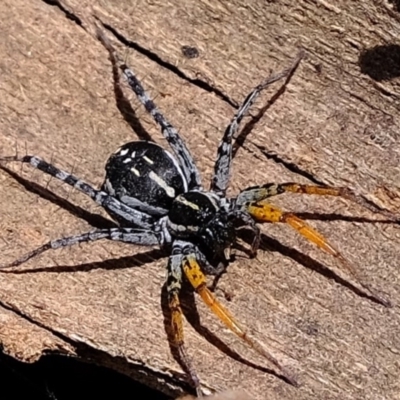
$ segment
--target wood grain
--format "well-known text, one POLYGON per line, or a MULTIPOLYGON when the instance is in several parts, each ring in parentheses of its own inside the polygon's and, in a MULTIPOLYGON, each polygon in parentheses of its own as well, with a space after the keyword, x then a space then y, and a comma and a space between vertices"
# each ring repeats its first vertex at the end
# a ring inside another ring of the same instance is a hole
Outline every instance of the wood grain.
MULTIPOLYGON (((0 143, 2 155, 14 155, 16 143, 20 153, 36 154, 98 186, 104 178, 104 165, 109 154, 145 131, 158 143, 164 143, 157 128, 123 83, 123 95, 132 102, 131 110, 116 96, 111 64, 106 49, 90 34, 94 17, 104 25, 108 36, 185 139, 200 168, 205 183, 210 178, 217 146, 225 127, 248 91, 271 72, 288 67, 300 47, 309 53, 284 93, 267 111, 235 154, 231 194, 249 185, 284 181, 317 182, 353 188, 380 206, 398 213, 400 208, 400 150, 398 129, 400 69, 396 64, 400 15, 394 1, 315 0, 252 2, 166 1, 62 1, 58 6, 41 0, 1 2, 2 32, 0 43, 0 143), (187 59, 181 51, 184 44, 198 48, 200 57, 187 59)), ((400 399, 399 328, 400 283, 398 269, 399 227, 344 200, 312 198, 291 195, 277 200, 276 205, 301 213, 352 260, 369 283, 392 300, 395 306, 389 310, 368 300, 325 272, 327 268, 337 271, 336 262, 312 247, 284 226, 264 226, 265 242, 256 260, 239 256, 221 282, 221 287, 234 295, 231 301, 224 300, 222 292, 216 292, 231 311, 290 368, 297 374, 302 385, 297 389, 261 369, 267 364, 227 331, 197 302, 202 327, 185 323, 188 349, 205 387, 211 390, 242 389, 256 399, 400 399)), ((184 374, 170 352, 164 322, 162 295, 166 260, 157 251, 101 241, 95 244, 48 253, 24 266, 19 274, 0 274, 0 311, 14 314, 12 323, 31 328, 7 330, 7 318, 0 329, 0 342, 14 357, 32 362, 44 351, 61 351, 91 359, 134 377, 175 397, 187 391, 184 374), (26 335, 46 335, 28 353, 26 335)), ((53 238, 90 230, 107 215, 79 193, 26 167, 8 164, 13 173, 0 170, 1 240, 1 263, 5 263, 53 238), (38 195, 29 181, 47 187, 55 196, 38 195)), ((279 85, 257 103, 258 109, 268 102, 279 85)))

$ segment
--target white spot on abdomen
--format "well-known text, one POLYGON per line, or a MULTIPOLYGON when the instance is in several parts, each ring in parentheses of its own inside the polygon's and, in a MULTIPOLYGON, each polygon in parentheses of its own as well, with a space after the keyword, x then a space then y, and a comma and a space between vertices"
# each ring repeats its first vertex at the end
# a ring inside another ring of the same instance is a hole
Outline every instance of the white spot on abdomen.
POLYGON ((144 156, 143 159, 149 164, 154 164, 154 163, 151 159, 146 156, 144 156))
POLYGON ((133 173, 138 177, 140 177, 140 172, 135 168, 133 167, 130 169, 132 173, 133 173))
POLYGON ((151 179, 159 185, 166 193, 169 197, 174 198, 175 198, 175 191, 173 187, 169 186, 168 185, 162 178, 153 171, 152 170, 149 174, 149 178, 151 179))

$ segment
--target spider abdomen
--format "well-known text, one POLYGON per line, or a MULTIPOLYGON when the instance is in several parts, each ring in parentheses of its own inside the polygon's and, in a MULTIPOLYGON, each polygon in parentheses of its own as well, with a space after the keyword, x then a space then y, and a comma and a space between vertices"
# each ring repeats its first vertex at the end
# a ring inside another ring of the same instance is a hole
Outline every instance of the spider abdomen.
POLYGON ((135 141, 124 145, 108 159, 106 166, 106 177, 101 189, 128 205, 154 216, 161 216, 167 214, 175 197, 187 190, 187 183, 180 167, 171 154, 155 143, 143 141, 135 141))

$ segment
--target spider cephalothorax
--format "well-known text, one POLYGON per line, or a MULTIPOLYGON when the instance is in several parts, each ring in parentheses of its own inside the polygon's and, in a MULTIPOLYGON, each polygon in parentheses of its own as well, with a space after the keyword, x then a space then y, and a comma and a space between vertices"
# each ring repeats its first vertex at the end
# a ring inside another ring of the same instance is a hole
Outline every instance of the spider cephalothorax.
MULTIPOLYGON (((147 246, 160 246, 169 252, 167 287, 174 344, 197 392, 201 396, 200 383, 185 351, 183 339, 182 312, 178 297, 184 277, 204 301, 229 329, 246 341, 252 348, 265 357, 278 369, 277 374, 293 384, 295 380, 266 348, 249 334, 218 301, 206 285, 205 274, 221 274, 229 264, 229 250, 235 243, 238 229, 248 226, 254 233, 252 248, 253 254, 257 251, 260 235, 257 223, 270 222, 281 222, 286 223, 322 249, 337 258, 349 274, 359 282, 368 296, 385 305, 390 303, 381 297, 360 280, 355 269, 324 237, 295 215, 283 211, 267 202, 267 198, 287 192, 321 195, 341 196, 356 202, 376 212, 381 212, 348 189, 290 183, 277 184, 273 183, 246 188, 234 198, 226 198, 226 190, 229 182, 232 153, 232 141, 242 119, 262 90, 272 83, 285 77, 287 83, 303 56, 302 52, 290 68, 278 74, 272 75, 250 92, 226 129, 218 150, 210 190, 203 189, 198 170, 190 153, 175 128, 168 122, 145 92, 135 74, 122 62, 120 67, 130 87, 159 126, 173 154, 152 142, 138 141, 125 144, 110 157, 106 165, 106 177, 100 191, 73 175, 63 171, 35 156, 13 157, 2 157, 0 161, 17 161, 27 163, 83 192, 104 208, 120 226, 115 228, 98 229, 82 234, 51 241, 2 268, 17 266, 47 250, 68 246, 79 243, 106 239, 147 246)), ((99 38, 107 48, 114 60, 118 60, 113 48, 103 34, 99 32, 99 38)), ((393 215, 387 212, 386 216, 397 221, 393 215)))
POLYGON ((224 259, 228 260, 229 249, 235 240, 235 229, 232 216, 227 208, 228 202, 223 202, 215 193, 196 191, 189 191, 176 197, 167 216, 166 222, 166 226, 169 232, 173 237, 195 241, 202 252, 206 254, 207 258, 212 264, 214 260, 220 259, 224 259))

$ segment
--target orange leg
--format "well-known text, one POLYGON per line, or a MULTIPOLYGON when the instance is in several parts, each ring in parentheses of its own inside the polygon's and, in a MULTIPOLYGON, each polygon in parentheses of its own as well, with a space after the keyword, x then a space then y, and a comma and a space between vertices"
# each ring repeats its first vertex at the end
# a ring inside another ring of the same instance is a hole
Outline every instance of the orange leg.
POLYGON ((179 297, 177 292, 173 292, 169 294, 169 306, 171 313, 171 320, 172 338, 173 344, 177 350, 179 355, 180 360, 182 363, 184 368, 189 376, 196 391, 197 397, 202 398, 202 393, 199 379, 196 372, 186 351, 184 344, 183 323, 182 319, 183 313, 181 308, 180 303, 179 297))
POLYGON ((206 287, 206 278, 201 269, 194 255, 188 255, 184 258, 182 266, 186 277, 195 290, 200 296, 205 303, 218 318, 234 333, 246 342, 258 353, 267 359, 279 369, 279 374, 294 386, 298 386, 298 384, 293 376, 282 367, 277 359, 259 342, 255 339, 250 337, 247 331, 241 327, 234 317, 221 304, 210 290, 206 287))
POLYGON ((180 303, 179 297, 179 293, 181 289, 182 277, 182 272, 181 268, 182 260, 182 255, 175 256, 173 255, 169 257, 168 265, 167 290, 168 300, 168 304, 171 314, 171 327, 172 335, 171 340, 173 345, 177 351, 181 365, 185 371, 189 376, 196 391, 197 397, 201 398, 202 396, 200 381, 185 348, 184 342, 183 321, 183 314, 180 303))
POLYGON ((349 200, 353 202, 358 204, 374 213, 378 213, 382 215, 395 222, 399 222, 399 218, 393 213, 387 210, 382 209, 358 195, 351 190, 347 188, 338 188, 327 186, 321 186, 309 185, 293 183, 288 183, 280 185, 285 192, 299 193, 303 194, 318 195, 323 195, 341 197, 349 200))
POLYGON ((399 222, 400 219, 393 213, 387 210, 381 209, 363 198, 362 196, 358 195, 348 188, 339 188, 328 186, 322 186, 293 183, 284 183, 282 184, 267 184, 260 186, 253 187, 243 190, 238 197, 238 203, 245 206, 250 203, 262 201, 273 196, 288 192, 300 194, 316 195, 342 197, 360 205, 374 213, 377 213, 383 215, 392 221, 399 222))
MULTIPOLYGON (((316 245, 321 249, 338 259, 347 272, 368 292, 367 294, 374 298, 378 302, 386 306, 390 306, 390 302, 378 294, 371 288, 367 284, 363 283, 356 269, 335 247, 330 244, 326 238, 298 217, 290 213, 285 212, 265 201, 253 203, 246 205, 246 209, 257 222, 268 222, 275 223, 280 222, 288 224, 300 234, 316 245)), ((314 188, 309 190, 320 190, 314 188)))

